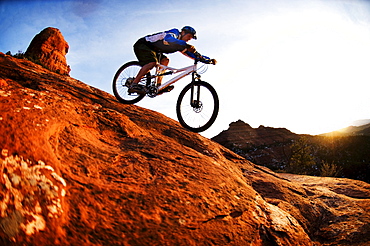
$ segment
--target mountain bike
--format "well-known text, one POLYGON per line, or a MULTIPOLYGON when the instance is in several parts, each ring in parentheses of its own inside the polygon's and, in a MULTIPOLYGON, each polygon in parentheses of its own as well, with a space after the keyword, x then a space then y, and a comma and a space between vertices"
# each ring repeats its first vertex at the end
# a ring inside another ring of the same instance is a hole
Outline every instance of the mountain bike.
POLYGON ((130 93, 129 89, 135 77, 141 68, 141 65, 136 61, 129 62, 120 67, 116 73, 113 80, 113 92, 118 101, 125 104, 133 104, 138 102, 146 96, 153 98, 163 93, 173 84, 183 78, 191 74, 192 79, 190 83, 186 85, 179 95, 176 106, 176 113, 179 121, 182 126, 194 132, 201 132, 206 130, 213 124, 217 117, 219 109, 219 99, 215 89, 208 83, 201 80, 200 74, 204 73, 207 69, 207 64, 212 64, 213 60, 199 55, 194 61, 193 65, 178 69, 159 64, 153 69, 154 73, 152 76, 150 71, 143 77, 139 83, 143 88, 145 93, 130 93), (160 85, 157 84, 157 81, 160 76, 174 75, 178 74, 177 76, 160 85), (198 67, 199 62, 205 63, 198 67))

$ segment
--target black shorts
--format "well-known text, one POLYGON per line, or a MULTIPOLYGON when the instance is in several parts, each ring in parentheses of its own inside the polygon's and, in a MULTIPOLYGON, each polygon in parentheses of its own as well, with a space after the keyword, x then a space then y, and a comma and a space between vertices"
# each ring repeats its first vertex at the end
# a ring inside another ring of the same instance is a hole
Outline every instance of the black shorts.
POLYGON ((168 58, 166 56, 158 52, 157 52, 152 48, 150 43, 145 40, 145 38, 140 38, 134 45, 134 52, 141 66, 142 65, 143 66, 149 63, 154 62, 159 63, 161 59, 166 58, 168 58))

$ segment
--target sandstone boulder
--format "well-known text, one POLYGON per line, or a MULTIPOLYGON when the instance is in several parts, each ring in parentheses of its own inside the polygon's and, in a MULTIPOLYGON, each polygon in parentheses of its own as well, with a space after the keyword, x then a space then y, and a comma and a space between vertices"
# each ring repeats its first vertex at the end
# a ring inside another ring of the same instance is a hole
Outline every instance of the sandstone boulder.
POLYGON ((25 54, 26 57, 31 59, 31 60, 41 64, 46 67, 50 70, 64 75, 69 75, 70 70, 71 70, 67 63, 65 55, 68 53, 69 45, 65 40, 61 32, 57 28, 48 27, 43 30, 33 38, 25 54))

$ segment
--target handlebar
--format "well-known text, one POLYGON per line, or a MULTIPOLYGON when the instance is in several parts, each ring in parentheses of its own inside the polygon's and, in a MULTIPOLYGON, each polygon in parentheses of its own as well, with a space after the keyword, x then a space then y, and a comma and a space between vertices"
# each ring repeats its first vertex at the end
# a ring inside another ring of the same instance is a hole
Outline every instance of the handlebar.
POLYGON ((211 64, 216 65, 217 61, 214 59, 212 59, 206 56, 202 56, 200 53, 196 52, 194 53, 196 57, 195 60, 198 61, 199 61, 206 64, 211 64))

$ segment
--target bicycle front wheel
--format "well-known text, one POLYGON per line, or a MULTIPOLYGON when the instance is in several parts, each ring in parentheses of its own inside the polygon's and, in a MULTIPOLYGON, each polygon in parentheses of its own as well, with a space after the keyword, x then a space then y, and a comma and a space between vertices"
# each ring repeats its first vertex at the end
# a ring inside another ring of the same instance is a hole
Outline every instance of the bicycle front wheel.
POLYGON ((215 90, 209 83, 202 81, 198 81, 188 84, 181 92, 177 101, 176 110, 177 116, 181 125, 186 128, 194 132, 201 132, 206 130, 213 124, 217 117, 219 109, 219 99, 217 94, 215 90))
MULTIPOLYGON (((113 92, 118 101, 125 104, 133 104, 138 102, 144 98, 145 94, 132 93, 128 92, 128 88, 129 89, 134 79, 140 70, 142 66, 137 61, 133 61, 125 64, 121 67, 119 69, 116 73, 113 80, 113 92)), ((138 83, 144 86, 149 85, 150 81, 150 72, 138 83)))

